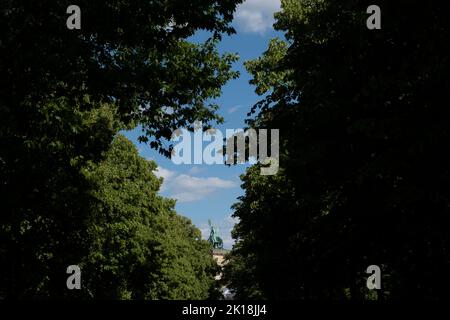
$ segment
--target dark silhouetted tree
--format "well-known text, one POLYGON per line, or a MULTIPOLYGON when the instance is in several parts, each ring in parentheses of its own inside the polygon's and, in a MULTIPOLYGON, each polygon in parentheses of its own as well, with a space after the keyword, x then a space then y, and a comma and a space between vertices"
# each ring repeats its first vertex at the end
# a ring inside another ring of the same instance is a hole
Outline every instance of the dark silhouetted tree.
POLYGON ((281 170, 277 177, 261 177, 251 168, 243 178, 245 194, 235 206, 235 217, 241 219, 233 232, 237 242, 225 276, 241 298, 261 297, 272 299, 399 299, 403 298, 434 299, 448 297, 449 278, 444 275, 450 267, 449 234, 450 221, 449 178, 450 149, 448 93, 450 89, 450 71, 449 52, 450 24, 447 15, 449 4, 435 1, 378 1, 382 14, 382 30, 368 30, 366 25, 368 1, 356 0, 337 1, 325 0, 284 0, 282 12, 277 14, 276 29, 286 32, 286 42, 274 40, 262 58, 246 63, 259 93, 268 95, 251 110, 257 115, 248 122, 254 128, 279 128, 281 137, 281 170), (366 268, 374 263, 382 268, 382 290, 375 293, 366 290, 366 268))

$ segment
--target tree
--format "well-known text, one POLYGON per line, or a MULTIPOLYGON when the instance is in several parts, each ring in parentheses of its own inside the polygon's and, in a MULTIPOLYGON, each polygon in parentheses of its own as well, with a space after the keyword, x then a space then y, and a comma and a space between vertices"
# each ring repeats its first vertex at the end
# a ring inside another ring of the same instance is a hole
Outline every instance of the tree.
MULTIPOLYGON (((283 42, 275 41, 261 58, 246 64, 259 91, 268 95, 252 110, 258 114, 248 122, 255 128, 281 128, 281 171, 277 177, 261 178, 251 169, 244 178, 245 195, 236 206, 235 216, 241 220, 234 232, 237 242, 232 258, 238 263, 235 269, 244 270, 249 267, 262 297, 277 299, 308 299, 312 298, 353 299, 375 298, 365 289, 366 268, 374 263, 382 268, 382 289, 374 296, 379 299, 423 298, 436 299, 448 296, 448 280, 441 276, 449 267, 449 191, 448 151, 449 139, 448 126, 449 110, 445 101, 450 87, 448 53, 449 21, 444 17, 449 5, 408 1, 380 2, 382 17, 382 30, 368 30, 366 25, 368 1, 284 0, 282 12, 278 13, 276 27, 286 32, 287 50, 283 42), (275 186, 267 187, 268 181, 280 181, 275 186), (255 196, 255 190, 260 190, 261 197, 255 196)), ((246 273, 228 275, 237 292, 249 297, 247 284, 239 282, 246 273)))
POLYGON ((233 29, 229 26, 234 9, 240 0, 177 1, 133 1, 123 0, 104 3, 83 0, 76 3, 81 9, 82 22, 81 30, 69 30, 66 25, 68 1, 17 1, 3 0, 0 11, 0 133, 0 198, 2 205, 0 220, 0 297, 23 298, 61 296, 67 266, 87 255, 88 247, 83 247, 86 223, 95 213, 89 211, 92 191, 82 171, 90 161, 99 162, 110 146, 114 136, 120 130, 142 125, 143 134, 142 140, 167 156, 172 148, 164 143, 174 130, 198 120, 206 124, 222 120, 216 113, 217 107, 208 100, 218 95, 223 84, 238 74, 230 69, 236 55, 219 55, 215 47, 223 33, 232 33, 233 29), (211 38, 202 44, 191 44, 186 39, 199 30, 211 31, 211 38))
POLYGON ((205 123, 221 119, 215 112, 217 106, 208 102, 209 98, 219 95, 221 85, 238 74, 231 71, 231 63, 236 59, 235 55, 220 56, 215 49, 215 44, 221 37, 221 33, 233 33, 233 29, 228 25, 239 0, 219 1, 215 0, 187 2, 179 0, 165 1, 134 1, 122 0, 111 3, 96 3, 84 0, 77 3, 81 9, 83 22, 81 30, 69 30, 66 26, 68 2, 41 1, 38 5, 32 1, 4 1, 1 13, 1 52, 2 124, 7 124, 14 120, 24 122, 23 115, 16 113, 27 106, 36 107, 36 103, 51 100, 55 97, 66 97, 72 105, 80 103, 86 110, 102 102, 115 104, 123 122, 138 121, 143 127, 144 131, 155 138, 153 146, 164 152, 160 139, 171 137, 171 132, 198 119, 205 123), (212 37, 203 44, 193 44, 185 40, 199 30, 206 30, 213 33, 212 37), (89 95, 89 103, 83 99, 89 95))
POLYGON ((177 215, 174 210, 175 201, 157 195, 162 181, 153 174, 156 164, 139 156, 136 147, 124 137, 119 135, 114 141, 104 160, 99 164, 92 164, 83 171, 92 186, 92 215, 86 224, 88 229, 86 241, 89 247, 88 254, 81 262, 85 284, 83 291, 85 295, 96 298, 120 299, 206 299, 214 284, 215 269, 208 242, 201 239, 200 231, 192 225, 189 219, 177 215))

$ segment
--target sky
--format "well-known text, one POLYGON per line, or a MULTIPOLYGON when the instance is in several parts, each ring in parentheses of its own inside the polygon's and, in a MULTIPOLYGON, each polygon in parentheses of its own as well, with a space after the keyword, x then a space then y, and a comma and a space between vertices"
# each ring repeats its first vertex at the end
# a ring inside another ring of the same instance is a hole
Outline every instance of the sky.
MULTIPOLYGON (((165 179, 159 194, 177 200, 176 209, 177 213, 187 217, 202 231, 203 238, 207 239, 209 235, 208 218, 212 221, 224 243, 225 249, 231 249, 233 242, 230 233, 236 221, 232 216, 232 211, 231 207, 243 193, 239 176, 244 173, 247 166, 242 164, 229 167, 224 165, 185 165, 175 165, 171 160, 161 156, 147 145, 139 143, 137 139, 142 132, 138 129, 124 133, 135 144, 143 158, 156 161, 158 169, 154 174, 165 179)), ((233 23, 237 33, 229 37, 225 36, 219 47, 219 52, 224 53, 228 52, 236 53, 240 56, 240 60, 234 64, 234 69, 240 71, 240 78, 231 81, 223 87, 222 96, 215 100, 220 106, 219 114, 225 119, 224 123, 215 127, 225 133, 225 129, 237 129, 245 127, 246 114, 255 103, 261 99, 254 92, 254 87, 249 84, 251 77, 246 71, 243 65, 245 61, 259 57, 267 48, 270 38, 283 37, 273 29, 273 14, 280 9, 280 0, 246 0, 236 11, 233 23)), ((205 34, 201 32, 189 39, 193 42, 202 42, 205 38, 205 34)))

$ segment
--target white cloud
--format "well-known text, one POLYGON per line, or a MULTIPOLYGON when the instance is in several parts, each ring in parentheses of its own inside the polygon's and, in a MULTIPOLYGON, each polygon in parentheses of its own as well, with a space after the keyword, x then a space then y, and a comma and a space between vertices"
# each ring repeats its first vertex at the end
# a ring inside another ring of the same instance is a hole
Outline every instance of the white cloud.
POLYGON ((158 167, 154 172, 155 175, 159 178, 164 178, 163 183, 161 187, 161 191, 166 191, 167 189, 167 185, 170 180, 175 174, 175 172, 165 169, 161 167, 158 167))
POLYGON ((232 106, 229 110, 228 108, 228 113, 230 114, 234 113, 243 107, 242 105, 237 105, 233 107, 232 106))
POLYGON ((190 175, 194 175, 199 174, 205 171, 206 170, 198 166, 195 166, 191 168, 188 172, 190 175))
POLYGON ((226 189, 233 188, 237 185, 233 181, 225 180, 221 179, 217 177, 201 178, 191 176, 184 174, 182 174, 175 177, 172 182, 171 187, 173 194, 171 196, 181 202, 190 202, 204 199, 205 198, 216 191, 218 189, 226 189))
POLYGON ((155 170, 155 174, 158 178, 162 178, 166 180, 169 179, 175 175, 175 172, 165 169, 161 167, 159 167, 155 170))
POLYGON ((280 0, 246 0, 243 4, 239 5, 236 12, 235 17, 238 27, 243 32, 263 34, 272 28, 274 22, 274 18, 273 16, 275 12, 280 11, 281 5, 280 0))
POLYGON ((181 202, 191 202, 201 200, 206 198, 215 192, 219 189, 229 189, 239 186, 234 181, 226 180, 216 177, 201 178, 192 176, 187 174, 177 174, 176 172, 165 169, 161 167, 158 167, 154 174, 165 179, 161 190, 169 193, 169 197, 173 198, 181 202))
POLYGON ((231 216, 230 214, 229 216, 227 216, 224 220, 224 222, 225 224, 231 226, 229 225, 233 226, 239 222, 239 219, 231 216))

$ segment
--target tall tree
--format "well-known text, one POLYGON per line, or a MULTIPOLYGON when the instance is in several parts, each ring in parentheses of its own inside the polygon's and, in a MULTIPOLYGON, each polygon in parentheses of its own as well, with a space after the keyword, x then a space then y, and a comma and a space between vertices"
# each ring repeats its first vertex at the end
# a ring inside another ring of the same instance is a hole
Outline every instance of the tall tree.
POLYGON ((170 146, 164 143, 174 129, 200 120, 206 124, 222 119, 216 114, 217 106, 208 101, 220 93, 221 86, 237 74, 231 70, 231 63, 237 58, 233 55, 219 55, 215 47, 223 33, 232 33, 233 29, 229 26, 235 7, 241 0, 153 1, 134 1, 126 0, 99 2, 82 0, 77 3, 81 10, 81 30, 70 30, 66 27, 68 1, 1 0, 0 11, 0 200, 2 204, 0 218, 0 296, 17 298, 59 296, 66 267, 87 254, 88 247, 79 246, 85 236, 86 224, 94 213, 89 211, 91 198, 90 185, 81 171, 88 161, 100 161, 118 130, 141 125, 143 132, 142 140, 166 155, 170 153, 170 146), (211 31, 211 38, 202 44, 192 44, 186 40, 198 30, 211 31))
MULTIPOLYGON (((276 27, 286 33, 286 44, 276 40, 261 58, 247 64, 260 93, 267 93, 267 97, 252 110, 258 114, 248 122, 254 127, 280 128, 282 143, 281 170, 278 177, 261 178, 251 169, 244 178, 245 194, 236 206, 235 216, 241 219, 234 232, 237 242, 229 268, 241 270, 252 269, 253 285, 262 297, 278 299, 289 298, 386 299, 412 298, 435 299, 449 296, 448 279, 441 276, 450 268, 449 237, 447 230, 449 226, 449 133, 448 129, 449 109, 445 100, 450 88, 449 38, 450 25, 446 15, 450 5, 439 2, 401 1, 378 1, 382 14, 382 30, 369 30, 366 25, 367 9, 372 2, 359 0, 336 1, 326 0, 283 0, 283 11, 278 13, 276 27), (374 264, 382 268, 382 290, 369 293, 366 287, 367 267, 374 264), (260 190, 261 197, 255 196, 255 190, 260 190)), ((228 275, 237 292, 245 298, 249 289, 241 280, 245 273, 228 275)))
POLYGON ((92 164, 83 170, 92 188, 91 212, 95 212, 87 223, 88 235, 85 240, 89 254, 79 262, 83 272, 83 284, 82 292, 85 296, 97 298, 120 299, 206 299, 214 288, 215 265, 211 255, 209 243, 201 239, 200 231, 192 225, 188 219, 177 215, 174 210, 175 201, 157 195, 162 181, 155 176, 153 172, 156 168, 156 164, 139 156, 136 147, 124 137, 119 135, 114 141, 104 160, 99 164, 92 164))

